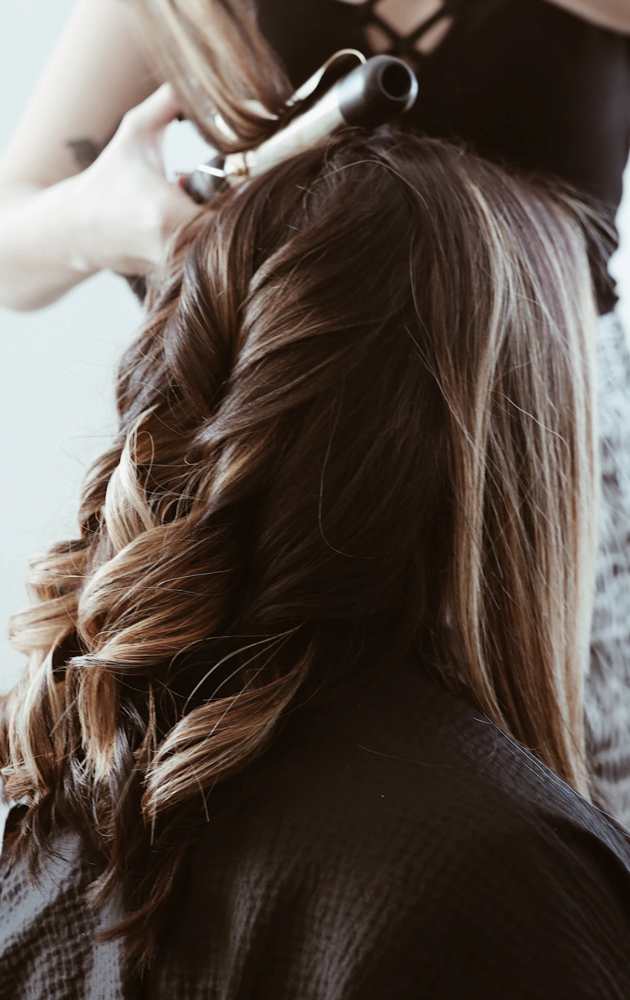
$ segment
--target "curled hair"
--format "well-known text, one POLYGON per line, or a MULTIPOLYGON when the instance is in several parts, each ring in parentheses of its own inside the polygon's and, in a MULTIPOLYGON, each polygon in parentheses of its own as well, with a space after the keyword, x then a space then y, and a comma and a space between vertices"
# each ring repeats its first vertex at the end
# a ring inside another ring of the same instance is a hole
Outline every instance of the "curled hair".
POLYGON ((464 697, 582 793, 589 794, 584 759, 582 668, 589 633, 593 553, 594 453, 591 394, 594 306, 584 239, 571 202, 452 146, 383 128, 371 134, 352 132, 291 159, 241 190, 224 195, 183 234, 168 271, 153 286, 147 322, 121 362, 117 393, 121 429, 112 447, 92 466, 82 491, 79 538, 58 544, 33 562, 30 588, 35 605, 12 619, 12 643, 30 656, 25 676, 5 706, 2 752, 7 793, 30 803, 20 842, 38 845, 65 822, 81 829, 105 861, 95 894, 124 884, 131 914, 123 926, 138 956, 146 959, 185 844, 179 824, 202 817, 206 795, 264 751, 284 714, 308 686, 365 666, 384 670, 395 658, 422 658, 446 687, 464 697))

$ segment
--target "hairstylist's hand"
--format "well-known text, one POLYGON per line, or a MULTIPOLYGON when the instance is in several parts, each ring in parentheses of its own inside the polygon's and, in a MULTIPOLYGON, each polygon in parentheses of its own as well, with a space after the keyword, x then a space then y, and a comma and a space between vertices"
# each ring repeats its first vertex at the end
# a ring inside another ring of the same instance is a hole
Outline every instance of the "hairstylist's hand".
POLYGON ((89 273, 105 268, 129 275, 148 274, 165 253, 173 233, 200 212, 199 206, 187 196, 180 185, 166 181, 162 153, 164 129, 180 112, 171 84, 164 84, 144 102, 126 114, 115 136, 91 166, 72 180, 76 202, 74 218, 78 266, 89 273))

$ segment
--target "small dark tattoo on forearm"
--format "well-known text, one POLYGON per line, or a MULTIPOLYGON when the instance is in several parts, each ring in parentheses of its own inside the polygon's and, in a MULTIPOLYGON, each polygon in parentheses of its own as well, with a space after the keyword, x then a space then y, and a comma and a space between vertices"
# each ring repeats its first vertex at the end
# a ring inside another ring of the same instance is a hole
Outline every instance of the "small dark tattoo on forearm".
POLYGON ((71 149, 76 162, 81 169, 85 169, 92 164, 111 141, 119 128, 120 123, 119 121, 111 134, 102 145, 89 138, 83 138, 70 140, 66 143, 67 147, 71 149))
POLYGON ((83 138, 68 141, 66 145, 72 150, 76 162, 81 169, 89 167, 98 157, 103 149, 97 143, 90 139, 83 138))

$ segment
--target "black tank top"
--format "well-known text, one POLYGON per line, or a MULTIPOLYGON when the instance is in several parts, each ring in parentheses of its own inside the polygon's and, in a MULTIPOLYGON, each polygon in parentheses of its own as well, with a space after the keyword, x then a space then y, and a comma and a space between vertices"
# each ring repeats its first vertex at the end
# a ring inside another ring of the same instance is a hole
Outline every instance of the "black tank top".
MULTIPOLYGON (((398 41, 392 32, 390 51, 414 57, 420 85, 419 96, 405 120, 409 127, 428 135, 465 141, 482 155, 565 180, 598 202, 611 221, 621 201, 623 173, 630 144, 630 37, 599 28, 542 0, 447 0, 448 11, 453 17, 452 27, 432 54, 421 58, 406 40, 398 41)), ((379 3, 369 0, 359 5, 333 0, 256 0, 260 28, 286 67, 293 84, 300 85, 334 50, 351 46, 373 54, 364 27, 379 11, 379 3)), ((615 303, 613 283, 600 290, 600 307, 604 312, 615 303)))

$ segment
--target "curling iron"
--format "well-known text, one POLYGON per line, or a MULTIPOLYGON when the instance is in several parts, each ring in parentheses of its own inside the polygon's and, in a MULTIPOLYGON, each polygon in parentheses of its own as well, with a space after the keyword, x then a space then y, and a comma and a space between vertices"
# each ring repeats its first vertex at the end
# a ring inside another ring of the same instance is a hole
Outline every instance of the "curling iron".
MULTIPOLYGON (((335 53, 286 103, 288 121, 276 133, 253 149, 216 157, 207 163, 200 164, 186 181, 185 190, 198 203, 206 203, 222 190, 238 185, 264 172, 287 158, 325 141, 345 126, 375 127, 390 120, 409 109, 417 98, 418 86, 414 73, 405 62, 394 57, 379 55, 366 59, 358 50, 346 49, 335 53)), ((217 115, 214 122, 226 134, 231 134, 228 127, 217 115)))

